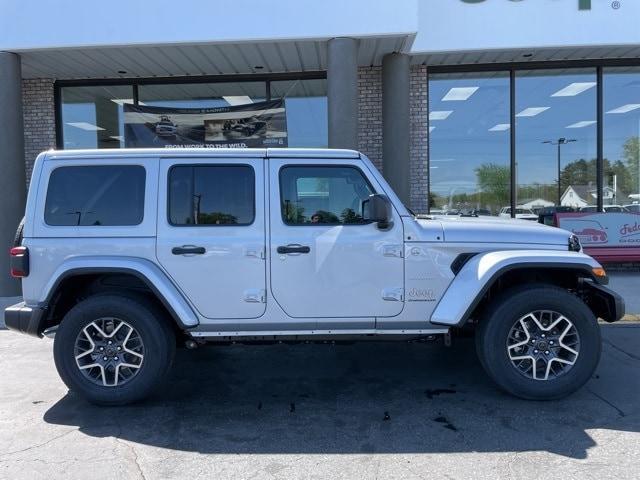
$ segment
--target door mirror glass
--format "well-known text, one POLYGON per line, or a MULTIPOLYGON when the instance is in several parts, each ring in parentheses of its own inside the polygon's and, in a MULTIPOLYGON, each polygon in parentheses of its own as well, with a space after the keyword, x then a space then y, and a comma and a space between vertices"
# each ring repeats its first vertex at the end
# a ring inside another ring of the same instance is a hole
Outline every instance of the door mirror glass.
POLYGON ((392 213, 391 203, 387 196, 380 194, 371 194, 369 198, 363 201, 362 209, 363 211, 363 218, 368 221, 378 223, 378 228, 385 229, 391 227, 392 213))

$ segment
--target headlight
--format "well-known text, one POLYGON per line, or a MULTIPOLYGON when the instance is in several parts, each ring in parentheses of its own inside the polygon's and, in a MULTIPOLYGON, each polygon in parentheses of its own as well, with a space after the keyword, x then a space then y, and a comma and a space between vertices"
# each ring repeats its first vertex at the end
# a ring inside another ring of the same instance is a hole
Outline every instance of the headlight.
POLYGON ((580 252, 581 250, 581 246, 579 238, 575 235, 571 235, 568 240, 568 250, 571 251, 576 252, 580 252))

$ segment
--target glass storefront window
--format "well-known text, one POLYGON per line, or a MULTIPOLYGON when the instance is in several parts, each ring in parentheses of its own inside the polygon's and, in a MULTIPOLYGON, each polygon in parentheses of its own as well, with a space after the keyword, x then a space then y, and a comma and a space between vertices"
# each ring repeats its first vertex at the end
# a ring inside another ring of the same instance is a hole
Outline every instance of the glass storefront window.
MULTIPOLYGON (((145 83, 138 85, 137 90, 139 105, 151 107, 182 108, 212 108, 247 105, 253 103, 284 98, 286 114, 288 147, 309 147, 322 148, 328 146, 327 104, 326 79, 292 79, 293 80, 159 84, 145 83)), ((114 86, 61 86, 60 91, 60 112, 62 119, 62 141, 64 149, 93 148, 125 148, 125 133, 123 103, 134 103, 134 85, 119 85, 114 86)))
POLYGON ((429 75, 429 146, 430 158, 429 162, 430 192, 429 204, 431 213, 457 214, 474 212, 479 215, 496 215, 510 203, 509 75, 505 72, 492 72, 469 74, 445 74, 429 75))
POLYGON ((223 83, 161 84, 140 85, 138 92, 140 104, 176 108, 211 108, 260 102, 266 100, 266 82, 225 82, 223 83))
POLYGON ((61 109, 62 131, 64 142, 62 146, 66 149, 95 148, 119 148, 124 145, 123 130, 123 103, 133 103, 133 87, 128 85, 121 86, 97 86, 65 87, 61 88, 61 109))
POLYGON ((542 208, 560 205, 576 209, 596 207, 597 201, 596 170, 597 145, 596 69, 576 70, 561 70, 533 70, 516 72, 516 131, 517 207, 531 208, 534 212, 542 208))
POLYGON ((326 79, 313 79, 311 80, 298 80, 276 81, 271 82, 271 97, 275 99, 284 97, 287 121, 288 137, 288 147, 307 147, 326 148, 328 143, 327 94, 326 79))
POLYGON ((603 71, 604 122, 603 126, 604 134, 604 190, 603 201, 606 211, 615 211, 620 210, 610 205, 617 205, 622 206, 624 210, 640 213, 640 67, 633 68, 608 68, 603 71))

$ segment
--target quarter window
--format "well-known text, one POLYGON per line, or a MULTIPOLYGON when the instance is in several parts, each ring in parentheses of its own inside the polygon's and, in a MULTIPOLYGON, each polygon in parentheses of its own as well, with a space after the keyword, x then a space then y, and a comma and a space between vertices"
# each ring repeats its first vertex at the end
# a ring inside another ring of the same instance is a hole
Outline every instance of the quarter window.
POLYGON ((145 171, 144 167, 135 165, 111 165, 107 166, 72 166, 56 168, 50 176, 45 206, 45 223, 54 226, 126 226, 137 225, 142 222, 144 213, 145 171))
POLYGON ((363 219, 363 203, 374 191, 359 169, 352 167, 317 167, 294 166, 282 168, 280 174, 282 219, 285 223, 291 225, 340 224, 359 224, 366 223, 363 219))
POLYGON ((175 166, 170 170, 169 179, 169 222, 173 225, 181 226, 246 225, 252 224, 255 216, 255 180, 253 168, 245 165, 192 165, 190 166, 175 166))

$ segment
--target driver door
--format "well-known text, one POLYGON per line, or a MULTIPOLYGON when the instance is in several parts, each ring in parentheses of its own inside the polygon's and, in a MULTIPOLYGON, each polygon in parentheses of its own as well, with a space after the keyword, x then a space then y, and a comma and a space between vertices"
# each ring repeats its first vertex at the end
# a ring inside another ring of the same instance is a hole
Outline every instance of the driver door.
POLYGON ((339 318, 359 318, 358 328, 374 328, 376 317, 391 317, 399 314, 403 308, 404 268, 402 255, 403 227, 398 214, 394 210, 392 226, 381 230, 377 224, 363 220, 363 202, 373 193, 383 193, 373 178, 366 178, 362 164, 332 159, 319 166, 317 160, 296 160, 295 165, 284 159, 271 159, 269 163, 270 185, 270 231, 271 290, 275 300, 289 316, 299 318, 316 318, 329 320, 339 318))

